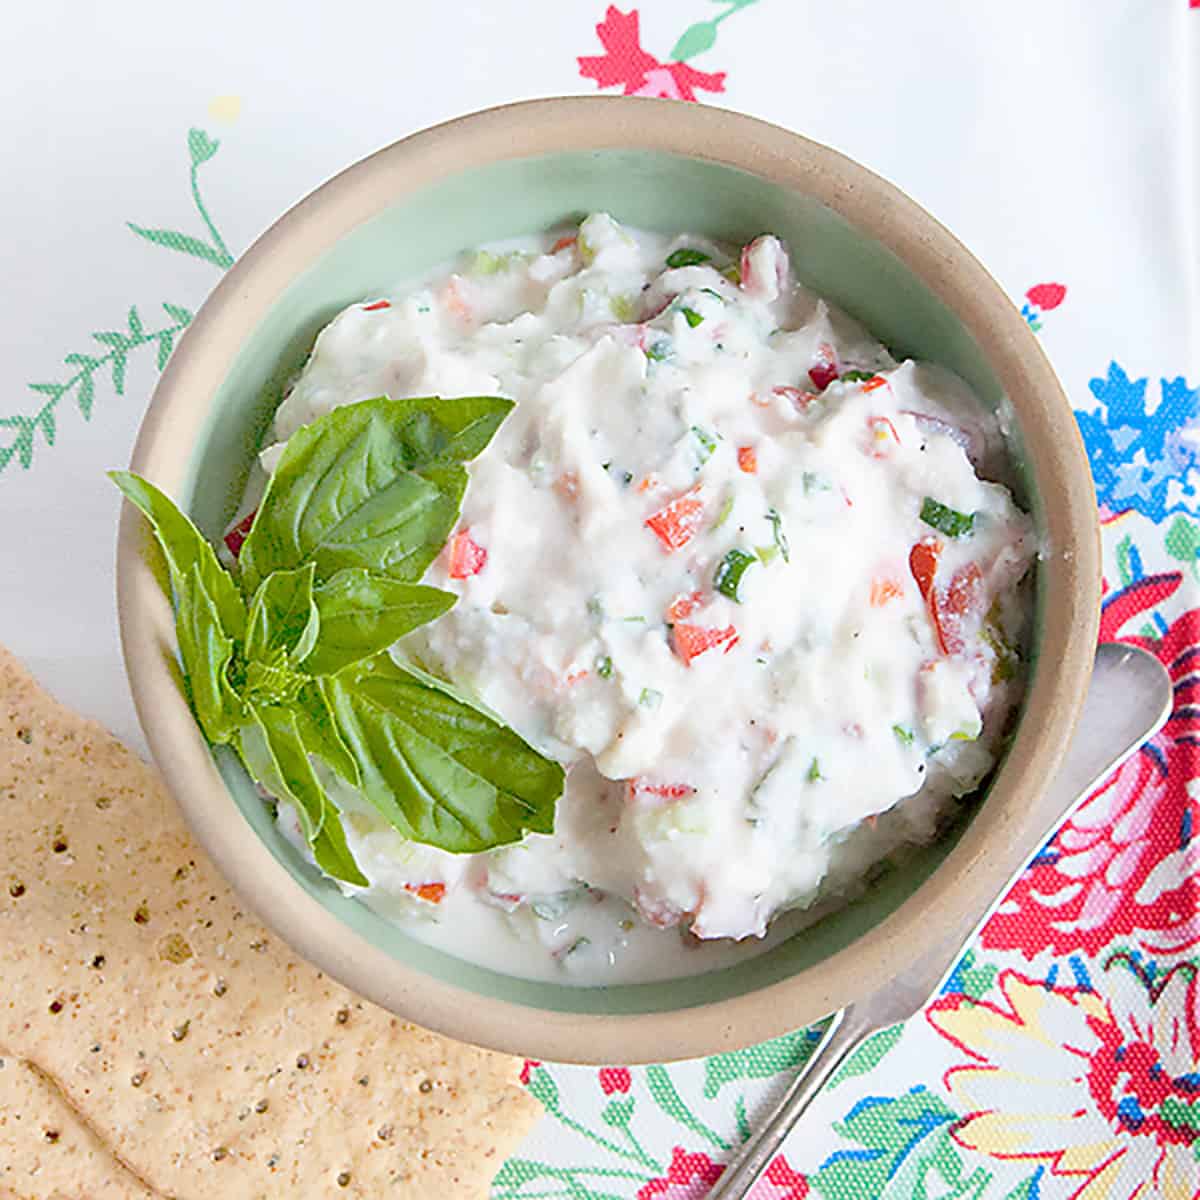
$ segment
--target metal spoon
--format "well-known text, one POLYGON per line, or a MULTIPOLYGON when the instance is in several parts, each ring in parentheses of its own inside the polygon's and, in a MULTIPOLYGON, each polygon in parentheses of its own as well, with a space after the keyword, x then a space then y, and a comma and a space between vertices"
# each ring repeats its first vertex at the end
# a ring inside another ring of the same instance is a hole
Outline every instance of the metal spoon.
MULTIPOLYGON (((951 927, 944 939, 881 989, 834 1013, 826 1032, 774 1110, 731 1161, 708 1196, 708 1200, 744 1200, 815 1096, 848 1055, 870 1034, 913 1017, 940 988, 965 946, 1009 889, 1007 884, 985 909, 963 914, 951 927)), ((1060 770, 1037 804, 1048 836, 1108 773, 1121 764, 1165 724, 1172 707, 1172 685, 1168 674, 1158 659, 1136 647, 1107 643, 1098 648, 1093 676, 1079 722, 1060 770)), ((1013 879, 1024 869, 1027 859, 1017 866, 1013 879)))

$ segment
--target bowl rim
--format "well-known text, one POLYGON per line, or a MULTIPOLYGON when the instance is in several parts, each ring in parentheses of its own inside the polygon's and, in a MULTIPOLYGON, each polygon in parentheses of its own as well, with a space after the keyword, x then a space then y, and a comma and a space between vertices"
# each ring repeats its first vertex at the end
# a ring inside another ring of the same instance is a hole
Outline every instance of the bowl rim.
POLYGON ((1035 822, 1037 792, 1058 768, 1086 693, 1098 634, 1101 561, 1098 518, 1087 457, 1069 403, 1037 339, 997 282, 955 237, 896 187, 829 147, 762 120, 709 106, 641 98, 593 96, 538 99, 483 110, 416 132, 343 170, 290 209, 253 243, 206 300, 168 362, 141 423, 130 466, 171 494, 183 482, 210 400, 251 330, 298 275, 342 236, 406 195, 464 169, 560 152, 635 149, 681 155, 737 169, 813 197, 889 248, 964 323, 1021 416, 1030 473, 1044 508, 1048 542, 1042 651, 1013 747, 986 800, 942 864, 879 925, 820 963, 763 988, 686 1009, 627 1015, 569 1013, 520 1005, 438 981, 369 943, 306 893, 250 829, 223 782, 178 686, 170 610, 143 550, 145 533, 134 509, 123 504, 117 548, 117 601, 124 658, 137 713, 153 755, 196 837, 247 904, 297 952, 349 987, 400 1016, 454 1038, 521 1055, 563 1062, 660 1062, 728 1051, 788 1033, 881 986, 938 939, 955 913, 983 907, 1006 881, 989 862, 988 845, 1006 844, 1034 851, 1045 833, 1035 822))

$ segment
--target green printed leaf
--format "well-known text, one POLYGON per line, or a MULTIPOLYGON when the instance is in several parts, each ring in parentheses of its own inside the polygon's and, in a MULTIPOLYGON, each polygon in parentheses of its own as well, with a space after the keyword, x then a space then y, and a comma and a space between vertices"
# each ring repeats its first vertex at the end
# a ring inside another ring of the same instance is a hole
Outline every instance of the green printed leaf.
POLYGON ((717 25, 713 20, 694 24, 685 30, 672 49, 670 56, 672 61, 683 62, 712 48, 717 38, 717 25))
POLYGON ((137 311, 136 306, 131 306, 128 313, 127 320, 129 332, 132 338, 139 340, 144 337, 144 331, 141 319, 137 311))
POLYGON ((315 562, 318 583, 342 569, 356 566, 415 583, 440 550, 456 521, 467 478, 461 464, 481 452, 513 405, 500 398, 391 400, 383 397, 338 408, 296 432, 289 441, 265 493, 255 524, 240 553, 245 588, 252 589, 270 572, 315 562))
POLYGON ((204 130, 194 127, 189 130, 188 137, 188 147, 193 164, 198 165, 210 159, 216 154, 220 144, 219 140, 211 138, 204 130))
POLYGON ((1177 516, 1165 535, 1164 546, 1168 555, 1178 561, 1194 565, 1200 553, 1200 526, 1183 516, 1177 516))
POLYGON ((457 600, 453 593, 425 586, 401 582, 360 568, 348 568, 338 572, 316 590, 315 601, 320 623, 320 634, 311 652, 303 662, 303 669, 311 675, 328 675, 385 650, 399 638, 445 613, 457 600))
POLYGON ((244 718, 244 706, 229 680, 229 670, 234 658, 234 641, 225 631, 216 603, 207 589, 200 564, 193 562, 181 590, 176 625, 180 656, 188 685, 193 709, 208 740, 215 744, 231 741, 244 718))
POLYGON ((316 644, 321 623, 314 595, 314 565, 310 563, 300 569, 275 572, 261 584, 251 604, 246 637, 246 654, 249 659, 269 661, 279 654, 293 665, 303 661, 316 644))
POLYGON ((363 793, 400 832, 410 839, 457 853, 471 853, 518 841, 528 832, 552 833, 555 805, 564 785, 562 767, 537 753, 515 733, 470 706, 424 684, 384 654, 325 680, 324 688, 340 732, 361 773, 363 793))
POLYGON ((1118 572, 1122 585, 1127 586, 1133 581, 1133 573, 1131 564, 1132 538, 1128 534, 1118 542, 1116 549, 1116 557, 1118 572))
POLYGON ((94 380, 92 375, 88 373, 81 376, 76 394, 76 402, 84 419, 89 421, 94 405, 94 380))
POLYGON ((550 1072, 541 1066, 531 1069, 527 1086, 528 1091, 539 1101, 548 1112, 554 1113, 559 1108, 559 1090, 550 1072))
POLYGON ((162 307, 168 314, 174 320, 181 326, 186 326, 193 320, 193 313, 187 308, 169 303, 163 302, 162 307))
POLYGON ((649 1093, 662 1111, 683 1126, 722 1150, 728 1150, 731 1144, 709 1127, 692 1113, 679 1094, 666 1069, 658 1064, 646 1068, 646 1080, 649 1093))
POLYGON ((109 476, 129 501, 140 510, 150 523, 167 560, 176 596, 181 598, 193 565, 198 567, 205 592, 211 597, 220 616, 222 629, 227 636, 240 641, 245 634, 246 616, 245 606, 232 579, 220 564, 212 547, 185 514, 158 488, 130 471, 109 471, 109 476))
POLYGON ((808 1059, 815 1044, 814 1034, 820 1031, 802 1029, 767 1042, 741 1050, 712 1056, 704 1061, 704 1094, 707 1099, 714 1099, 726 1084, 740 1080, 770 1078, 782 1072, 798 1068, 808 1059))
POLYGON ((115 392, 118 396, 124 395, 124 389, 127 358, 124 348, 115 348, 110 356, 111 381, 115 392))
POLYGON ((612 1127, 619 1128, 628 1127, 634 1113, 635 1103, 634 1097, 630 1096, 613 1098, 601 1113, 601 1118, 604 1123, 612 1127))
POLYGON ((992 1177, 980 1168, 964 1177, 964 1159, 949 1134, 960 1115, 922 1085, 896 1097, 868 1097, 858 1102, 844 1120, 835 1124, 835 1131, 856 1148, 832 1155, 810 1178, 810 1184, 825 1200, 841 1200, 849 1196, 869 1196, 879 1200, 913 1200, 917 1197, 977 1197, 992 1177))
POLYGON ((51 383, 32 383, 27 385, 31 391, 50 396, 54 400, 58 400, 66 389, 66 385, 51 383))
POLYGON ((128 227, 138 236, 153 244, 197 258, 224 269, 233 264, 229 253, 224 253, 196 237, 172 229, 143 227, 131 222, 127 222, 128 227))
POLYGON ((172 332, 164 330, 157 335, 157 342, 158 348, 156 365, 159 372, 164 369, 172 351, 174 342, 172 332))
POLYGON ((843 1063, 826 1086, 831 1089, 852 1078, 866 1074, 873 1070, 882 1060, 899 1042, 903 1033, 903 1024, 899 1024, 877 1031, 860 1044, 843 1063))
POLYGON ((113 331, 99 331, 92 334, 93 339, 109 348, 128 348, 133 344, 125 334, 113 331))

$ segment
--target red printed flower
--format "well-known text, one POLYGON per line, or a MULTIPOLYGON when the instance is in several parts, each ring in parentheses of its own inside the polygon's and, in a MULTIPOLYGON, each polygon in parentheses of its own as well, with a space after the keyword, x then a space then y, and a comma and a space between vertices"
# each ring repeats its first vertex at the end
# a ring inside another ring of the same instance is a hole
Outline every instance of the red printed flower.
POLYGON ((1056 308, 1062 303, 1066 295, 1067 287, 1059 283, 1043 283, 1035 285, 1027 290, 1026 297, 1029 302, 1044 311, 1048 311, 1056 308))
MULTIPOLYGON (((636 1200, 703 1200, 722 1173, 723 1166, 715 1163, 703 1152, 688 1153, 676 1146, 672 1154, 672 1160, 666 1176, 651 1180, 638 1191, 636 1200)), ((810 1193, 806 1177, 794 1170, 781 1154, 772 1161, 763 1175, 747 1195, 747 1200, 804 1200, 810 1193)))
POLYGON ((525 1059, 519 1075, 519 1080, 522 1085, 528 1086, 532 1071, 536 1069, 542 1065, 540 1061, 536 1060, 525 1059))
POLYGON ((682 62, 662 62, 640 47, 639 16, 636 8, 625 15, 610 4, 604 20, 595 27, 605 51, 603 55, 578 57, 581 76, 594 80, 601 88, 621 86, 625 94, 696 101, 696 89, 715 93, 724 91, 725 72, 709 73, 701 72, 682 62))
MULTIPOLYGON (((1193 839, 1200 820, 1195 783, 1200 769, 1200 608, 1181 615, 1158 643, 1142 636, 1122 639, 1156 653, 1168 667, 1174 683, 1175 710, 1163 730, 1107 780, 1077 809, 1020 879, 982 933, 983 944, 991 948, 1019 950, 1030 959, 1047 948, 1057 955, 1094 954, 1119 938, 1131 938, 1151 953, 1176 953, 1200 944, 1200 840, 1193 839)), ((1105 601, 1100 640, 1111 640, 1130 619, 1163 601, 1180 587, 1180 574, 1146 577, 1112 594, 1105 601)))
POLYGON ((603 1092, 607 1096, 615 1092, 628 1093, 632 1083, 631 1072, 625 1067, 613 1067, 601 1068, 598 1074, 599 1084, 603 1092))

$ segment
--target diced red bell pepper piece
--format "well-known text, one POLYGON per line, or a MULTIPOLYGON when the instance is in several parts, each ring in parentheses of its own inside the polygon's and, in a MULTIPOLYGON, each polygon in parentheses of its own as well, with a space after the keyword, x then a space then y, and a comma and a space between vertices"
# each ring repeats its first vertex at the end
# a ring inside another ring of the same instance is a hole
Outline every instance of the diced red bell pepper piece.
POLYGON ((363 312, 371 312, 378 311, 390 308, 392 304, 387 300, 379 300, 369 305, 363 307, 363 312))
POLYGON ((577 240, 577 235, 567 235, 558 239, 553 246, 551 250, 551 254, 556 254, 562 250, 575 245, 577 240))
POLYGON ((938 616, 935 580, 938 563, 944 544, 936 537, 927 537, 915 544, 910 552, 909 560, 910 570, 928 610, 940 650, 947 654, 947 650, 938 616))
POLYGON ((752 446, 742 446, 737 449, 737 460, 739 468, 743 473, 752 474, 757 473, 757 460, 756 449, 752 446))
POLYGON ((676 597, 668 608, 666 614, 667 622, 674 623, 681 621, 704 603, 704 595, 700 590, 689 594, 683 594, 676 597))
POLYGON ((883 607, 892 600, 903 596, 904 592, 903 586, 897 581, 887 576, 881 576, 872 581, 870 592, 870 605, 877 608, 883 607))
POLYGON ((683 548, 695 535, 703 515, 704 503, 698 494, 698 489, 694 489, 678 497, 669 504, 645 520, 644 524, 653 531, 668 552, 683 548))
POLYGON ((472 540, 468 529, 464 528, 458 531, 450 541, 449 574, 451 578, 464 579, 480 573, 486 565, 489 551, 472 540))
POLYGON ((695 657, 709 650, 723 646, 727 654, 738 641, 738 634, 734 626, 728 626, 723 629, 706 628, 690 624, 676 624, 672 632, 674 649, 688 666, 695 657))
POLYGON ((240 555, 240 551, 251 529, 258 510, 256 509, 248 514, 225 534, 224 539, 225 544, 235 559, 240 555))
POLYGON ((817 360, 809 370, 808 374, 813 386, 822 391, 839 378, 840 374, 836 359, 836 352, 833 346, 827 343, 823 343, 819 346, 817 360))
POLYGON ((936 592, 935 612, 942 642, 948 654, 959 654, 965 649, 966 641, 962 631, 963 619, 981 607, 983 602, 983 576, 977 564, 970 562, 955 573, 948 588, 943 592, 936 592))
POLYGON ((876 390, 882 387, 888 386, 888 382, 886 378, 879 375, 875 375, 870 379, 862 383, 862 392, 870 392, 876 390))
POLYGON ((405 890, 415 895, 420 899, 433 904, 440 903, 446 894, 446 885, 441 882, 430 882, 418 885, 408 884, 404 885, 405 890))
POLYGON ((675 800, 691 795, 695 790, 692 786, 684 784, 659 784, 650 782, 643 777, 634 777, 626 781, 626 799, 628 803, 633 803, 641 798, 650 796, 663 800, 675 800))
POLYGON ((780 385, 772 388, 772 394, 784 397, 790 400, 796 409, 802 412, 817 398, 816 394, 796 387, 780 385))

